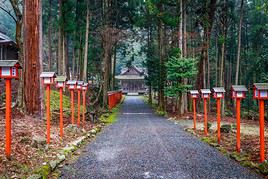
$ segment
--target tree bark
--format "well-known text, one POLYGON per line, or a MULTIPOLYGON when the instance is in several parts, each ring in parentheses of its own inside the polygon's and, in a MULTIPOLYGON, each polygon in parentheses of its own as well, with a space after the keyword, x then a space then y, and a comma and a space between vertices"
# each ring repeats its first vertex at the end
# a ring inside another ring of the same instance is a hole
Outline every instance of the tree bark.
MULTIPOLYGON (((166 74, 165 65, 165 53, 164 36, 164 24, 161 18, 160 20, 159 18, 158 23, 158 36, 159 54, 160 64, 159 77, 160 75, 159 84, 159 90, 158 88, 159 96, 158 94, 159 99, 159 103, 158 110, 160 111, 164 111, 165 107, 164 93, 165 81, 165 72, 166 74)), ((159 7, 160 12, 163 12, 163 5, 164 4, 160 3, 158 9, 159 7)))
POLYGON ((87 81, 87 73, 88 57, 88 51, 89 31, 90 16, 89 11, 89 1, 87 1, 87 10, 86 25, 85 39, 85 43, 84 58, 84 62, 83 77, 82 79, 85 81, 87 81))
POLYGON ((41 45, 42 45, 41 40, 42 35, 41 28, 41 4, 40 0, 35 0, 29 1, 25 0, 24 3, 24 46, 25 44, 24 53, 24 71, 25 69, 24 78, 24 95, 25 99, 26 113, 30 115, 41 115, 40 88, 40 69, 41 67, 39 59, 40 59, 42 50, 41 45))
POLYGON ((48 25, 48 71, 51 71, 51 67, 52 55, 52 14, 51 16, 52 10, 52 0, 49 0, 49 13, 48 17, 49 15, 48 20, 49 20, 48 25))
POLYGON ((243 8, 244 0, 241 0, 240 13, 239 27, 238 36, 238 42, 237 57, 236 72, 235 80, 235 84, 237 85, 239 80, 239 76, 240 60, 241 44, 241 33, 242 29, 243 15, 243 8))

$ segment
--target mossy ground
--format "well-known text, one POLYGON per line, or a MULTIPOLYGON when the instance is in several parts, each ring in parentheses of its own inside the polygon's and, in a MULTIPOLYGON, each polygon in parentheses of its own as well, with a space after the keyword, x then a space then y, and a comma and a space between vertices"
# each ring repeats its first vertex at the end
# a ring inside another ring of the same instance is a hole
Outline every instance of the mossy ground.
POLYGON ((108 113, 103 114, 100 118, 100 121, 104 123, 110 125, 108 124, 112 124, 116 122, 117 120, 118 115, 120 111, 120 107, 125 98, 125 96, 123 96, 120 103, 115 107, 108 113))
MULTIPOLYGON (((59 91, 53 90, 51 90, 50 97, 50 108, 52 112, 55 111, 59 111, 60 107, 60 95, 59 91)), ((71 105, 70 96, 64 95, 63 93, 63 107, 64 115, 67 116, 71 116, 71 105)), ((77 103, 75 103, 74 105, 75 113, 75 117, 77 114, 77 103)), ((80 104, 80 109, 82 115, 83 108, 82 104, 81 106, 80 104)), ((46 100, 46 96, 44 94, 44 100, 46 100)), ((81 97, 81 105, 82 103, 82 95, 81 97)))

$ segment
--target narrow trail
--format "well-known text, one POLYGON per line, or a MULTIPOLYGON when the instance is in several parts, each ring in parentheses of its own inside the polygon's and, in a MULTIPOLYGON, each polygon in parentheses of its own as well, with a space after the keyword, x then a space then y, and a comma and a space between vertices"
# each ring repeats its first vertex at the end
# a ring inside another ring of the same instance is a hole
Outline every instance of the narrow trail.
POLYGON ((116 123, 104 129, 101 134, 97 137, 95 141, 86 146, 85 151, 73 164, 63 167, 62 172, 62 178, 102 178, 113 178, 117 179, 136 178, 168 178, 172 179, 177 178, 246 178, 262 178, 260 176, 224 156, 215 149, 200 141, 196 138, 187 133, 177 125, 161 117, 155 115, 150 107, 144 103, 140 97, 128 96, 121 108, 120 114, 116 123))

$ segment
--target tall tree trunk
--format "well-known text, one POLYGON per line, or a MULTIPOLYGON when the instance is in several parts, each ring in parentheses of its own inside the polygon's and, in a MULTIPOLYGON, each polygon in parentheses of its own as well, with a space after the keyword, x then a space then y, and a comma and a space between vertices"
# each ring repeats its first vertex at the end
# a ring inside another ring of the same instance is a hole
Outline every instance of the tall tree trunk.
POLYGON ((235 84, 237 85, 239 81, 239 73, 240 63, 240 59, 241 43, 241 32, 242 28, 243 16, 243 8, 244 0, 241 0, 240 13, 239 29, 238 34, 238 42, 237 57, 236 72, 235 80, 235 84))
MULTIPOLYGON (((186 0, 183 0, 183 5, 182 3, 183 9, 183 56, 186 57, 187 57, 187 19, 186 4, 186 0)), ((182 96, 184 106, 183 109, 183 113, 187 112, 188 110, 188 104, 187 93, 183 93, 182 96)), ((187 85, 188 81, 187 79, 183 79, 184 86, 185 85, 187 85)))
MULTIPOLYGON (((160 70, 159 89, 159 104, 158 109, 159 111, 163 111, 165 108, 164 94, 165 78, 165 56, 164 33, 164 24, 162 20, 160 19, 159 18, 158 27, 158 31, 159 49, 160 66, 160 70)), ((161 3, 159 8, 162 13, 163 10, 163 3, 162 5, 161 3)))
POLYGON ((42 44, 41 39, 42 35, 41 26, 41 14, 42 16, 41 8, 41 4, 40 0, 35 0, 29 1, 25 0, 24 3, 24 46, 25 44, 24 53, 24 71, 25 69, 24 78, 24 93, 25 101, 26 113, 32 115, 41 115, 40 87, 40 63, 39 59, 40 59, 42 50, 41 46, 42 44))
POLYGON ((74 45, 73 50, 72 55, 73 53, 72 62, 72 70, 71 77, 69 78, 74 79, 75 73, 76 58, 76 52, 75 47, 74 45))
MULTIPOLYGON (((62 29, 62 25, 63 24, 59 23, 58 36, 58 60, 57 64, 58 62, 57 68, 58 68, 57 70, 59 75, 62 75, 63 73, 63 62, 62 64, 63 56, 63 38, 62 29)), ((62 0, 59 0, 59 7, 58 18, 60 22, 62 19, 62 0)))
POLYGON ((111 84, 112 90, 115 90, 115 78, 116 68, 117 54, 117 46, 116 44, 113 51, 112 64, 112 75, 111 84))
POLYGON ((89 5, 89 1, 87 1, 87 10, 86 25, 85 39, 85 43, 84 58, 84 63, 83 76, 83 80, 86 81, 87 81, 87 74, 88 58, 88 51, 89 35, 89 26, 90 20, 89 5))
POLYGON ((66 57, 67 55, 66 50, 67 52, 66 47, 66 36, 64 32, 62 32, 62 66, 61 73, 62 71, 61 75, 67 75, 66 72, 66 57))
POLYGON ((52 11, 52 0, 49 0, 49 12, 48 17, 49 15, 48 19, 49 23, 48 21, 48 71, 51 71, 51 67, 52 55, 52 13, 51 15, 52 11))
POLYGON ((206 66, 208 55, 207 53, 210 45, 210 40, 211 32, 214 20, 214 18, 216 10, 216 6, 217 0, 210 0, 208 7, 204 7, 204 8, 208 8, 207 14, 208 18, 208 23, 205 27, 204 32, 205 30, 204 39, 202 45, 201 59, 200 59, 198 67, 198 74, 197 85, 196 85, 198 89, 205 88, 206 88, 206 75, 204 74, 205 72, 204 70, 206 66))

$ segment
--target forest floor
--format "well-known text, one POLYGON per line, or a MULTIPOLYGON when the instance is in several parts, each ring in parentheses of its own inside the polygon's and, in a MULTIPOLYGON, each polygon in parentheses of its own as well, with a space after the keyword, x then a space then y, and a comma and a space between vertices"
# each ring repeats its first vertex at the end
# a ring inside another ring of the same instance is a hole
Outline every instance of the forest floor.
MULTIPOLYGON (((63 99, 64 117, 64 134, 63 138, 60 137, 59 132, 59 94, 55 91, 51 91, 51 109, 52 113, 51 120, 51 134, 50 145, 46 145, 46 120, 29 116, 25 116, 15 109, 13 110, 12 117, 12 143, 11 158, 7 159, 5 156, 5 115, 4 111, 0 111, 0 173, 0 178, 24 178, 35 171, 39 167, 43 165, 51 160, 56 157, 57 152, 68 144, 74 141, 80 137, 85 135, 88 131, 95 126, 88 120, 85 121, 85 128, 78 128, 71 124, 70 109, 70 104, 69 97, 64 95, 63 99), (35 140, 37 137, 40 144, 37 147, 35 140)), ((81 127, 82 125, 82 116, 81 117, 81 127)), ((76 116, 75 121, 78 120, 76 116)))
MULTIPOLYGON (((231 126, 230 132, 221 132, 221 143, 219 146, 217 143, 217 123, 216 114, 210 114, 208 117, 208 121, 211 125, 208 136, 204 136, 204 118, 203 114, 197 114, 197 128, 195 132, 193 129, 193 113, 188 113, 181 116, 176 116, 172 115, 169 119, 181 126, 187 131, 191 133, 210 145, 219 149, 223 153, 236 160, 245 166, 256 169, 258 173, 259 172, 265 175, 268 175, 268 166, 266 162, 262 165, 259 164, 259 150, 260 146, 259 137, 259 121, 245 119, 241 119, 241 139, 240 137, 241 145, 241 152, 239 153, 236 152, 236 118, 232 117, 221 117, 221 126, 226 124, 231 126)), ((265 144, 265 148, 268 149, 268 133, 267 129, 268 125, 266 122, 265 129, 265 141, 267 141, 265 144)), ((268 152, 265 153, 265 158, 268 159, 268 152)))
MULTIPOLYGON (((255 162, 259 160, 259 121, 243 119, 241 119, 241 151, 252 154, 251 155, 251 159, 255 162)), ((227 149, 228 151, 232 151, 232 152, 236 151, 236 118, 230 117, 222 117, 221 120, 221 126, 225 124, 228 124, 232 126, 231 132, 227 133, 221 132, 222 141, 221 145, 227 149)), ((172 118, 169 118, 174 120, 179 121, 180 125, 184 126, 187 129, 192 129, 193 127, 193 115, 190 113, 188 113, 184 115, 179 117, 170 117, 172 118)), ((209 136, 217 138, 217 123, 216 114, 214 115, 208 115, 208 123, 212 124, 211 125, 209 129, 209 136)), ((204 135, 204 118, 203 114, 197 114, 197 127, 196 134, 201 136, 202 138, 204 135)), ((265 131, 265 136, 267 136, 268 135, 268 131, 266 130, 265 131)), ((265 137, 266 141, 268 141, 268 137, 265 137)), ((268 148, 268 143, 266 143, 266 148, 268 148)), ((268 154, 266 152, 266 158, 268 158, 268 154)), ((267 129, 268 125, 266 122, 266 129, 267 129)))
POLYGON ((68 124, 72 123, 69 117, 64 117, 64 135, 63 140, 59 135, 59 124, 58 120, 52 120, 51 127, 51 143, 49 146, 45 144, 43 147, 39 147, 33 146, 33 140, 34 136, 39 137, 46 139, 46 124, 45 120, 36 119, 28 116, 24 117, 18 113, 13 115, 12 124, 12 151, 11 159, 7 159, 5 156, 5 121, 2 116, 5 115, 0 114, 1 118, 0 121, 0 136, 2 136, 0 139, 0 177, 15 178, 21 178, 30 174, 39 166, 42 166, 43 163, 48 162, 52 159, 56 157, 56 152, 64 147, 69 143, 82 136, 93 127, 88 120, 86 121, 84 130, 81 128, 77 130, 69 130, 68 124))

